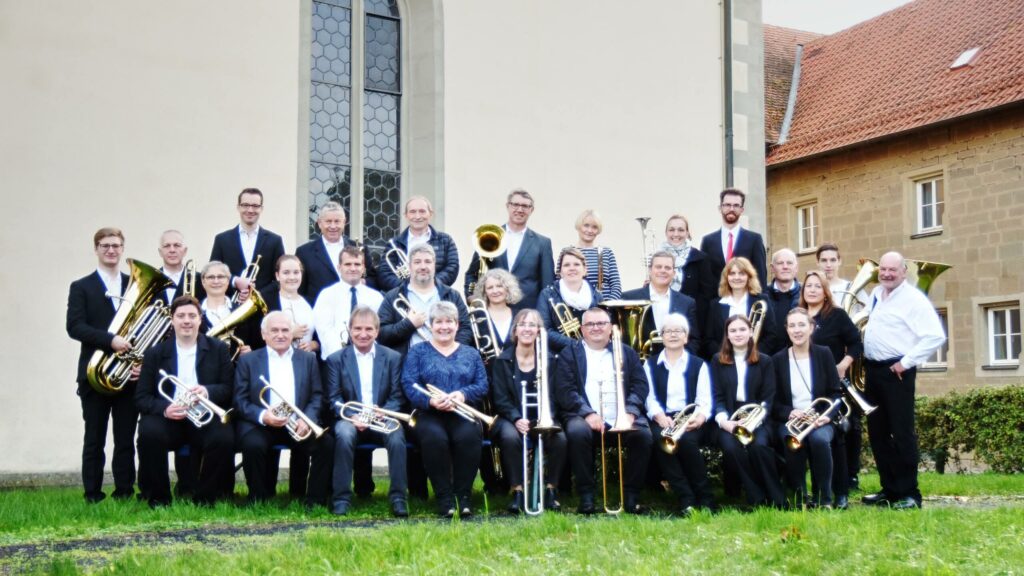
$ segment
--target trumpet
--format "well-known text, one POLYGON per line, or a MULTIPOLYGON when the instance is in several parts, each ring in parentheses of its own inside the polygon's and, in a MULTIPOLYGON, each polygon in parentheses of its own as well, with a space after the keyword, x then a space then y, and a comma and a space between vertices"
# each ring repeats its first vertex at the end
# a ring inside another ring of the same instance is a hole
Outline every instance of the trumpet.
MULTIPOLYGON (((483 224, 475 229, 473 240, 475 250, 479 257, 478 278, 482 277, 489 269, 489 262, 506 251, 505 238, 505 230, 500 226, 492 224, 483 224)), ((473 295, 477 283, 471 282, 468 288, 468 293, 473 295)))
POLYGON ((607 430, 602 425, 601 436, 602 495, 604 508, 607 514, 618 514, 624 510, 624 490, 622 434, 633 430, 632 424, 625 424, 630 419, 625 407, 625 394, 623 364, 623 346, 619 326, 612 325, 612 351, 613 373, 614 382, 611 390, 606 391, 604 381, 599 381, 600 408, 603 418, 606 406, 613 406, 615 411, 615 419, 607 430), (609 474, 606 453, 606 444, 605 440, 606 432, 615 434, 617 441, 617 449, 619 488, 620 499, 618 506, 610 506, 608 496, 608 478, 609 474), (607 397, 611 397, 611 401, 606 401, 607 397))
MULTIPOLYGON (((403 318, 411 322, 410 318, 411 314, 414 310, 410 302, 405 295, 399 292, 392 304, 393 309, 403 318)), ((415 329, 423 340, 428 341, 432 340, 432 334, 429 328, 425 325, 421 325, 415 329)))
POLYGON ((696 415, 698 407, 696 403, 691 403, 678 412, 674 418, 672 425, 662 430, 661 437, 659 445, 663 451, 669 454, 674 454, 678 447, 678 440, 685 434, 687 426, 696 415))
MULTIPOLYGON (((454 413, 466 420, 474 423, 480 421, 487 429, 491 428, 496 420, 496 417, 487 415, 463 402, 451 400, 455 407, 454 413)), ((432 399, 441 399, 449 395, 439 388, 431 384, 426 384, 426 388, 415 383, 411 386, 416 390, 432 399)))
POLYGON ((546 329, 541 328, 535 346, 536 392, 529 392, 527 380, 521 381, 521 412, 523 418, 527 418, 529 409, 534 408, 537 412, 537 420, 531 427, 530 432, 535 434, 534 463, 532 476, 530 472, 528 449, 529 440, 527 436, 523 435, 523 474, 524 512, 528 515, 540 515, 544 510, 544 502, 542 486, 543 478, 544 456, 543 438, 545 434, 558 432, 562 429, 554 422, 550 404, 547 371, 548 367, 547 360, 548 346, 546 329))
POLYGON ((212 421, 215 415, 224 424, 228 423, 233 409, 224 410, 207 398, 193 391, 178 378, 169 374, 161 368, 159 372, 161 379, 156 386, 159 394, 174 405, 185 407, 185 415, 197 428, 201 428, 212 421), (163 387, 169 381, 174 387, 175 392, 168 394, 163 387))
POLYGON ((581 329, 581 322, 573 314, 569 306, 561 302, 556 303, 553 298, 548 297, 549 303, 556 318, 559 324, 559 331, 566 336, 578 340, 582 338, 581 329))
POLYGON ((264 386, 259 393, 260 403, 275 416, 287 419, 285 426, 288 432, 293 439, 300 442, 306 440, 311 434, 319 439, 326 431, 293 404, 287 401, 267 380, 264 376, 260 374, 259 379, 264 386), (305 423, 309 429, 303 434, 298 433, 298 425, 300 421, 305 423), (272 405, 268 401, 271 395, 276 395, 280 401, 272 405))
POLYGON ((763 327, 767 310, 767 305, 765 301, 761 300, 757 300, 752 305, 748 316, 748 320, 751 325, 752 336, 755 346, 758 341, 760 333, 763 327))
POLYGON ((400 280, 407 280, 411 275, 409 264, 408 257, 404 250, 397 247, 392 239, 388 241, 390 248, 383 256, 384 261, 395 276, 400 280))
POLYGON ((480 299, 472 299, 468 308, 468 314, 470 318, 470 325, 473 335, 476 348, 478 349, 484 361, 487 362, 498 357, 502 353, 495 334, 489 313, 487 311, 485 302, 480 299), (486 328, 486 333, 483 333, 480 327, 482 323, 486 328))
MULTIPOLYGON (((822 417, 830 417, 841 406, 846 403, 842 398, 831 401, 826 398, 816 398, 802 414, 788 421, 786 427, 788 434, 785 440, 786 447, 791 451, 797 451, 802 447, 804 439, 817 427, 816 421, 822 417), (823 403, 825 408, 819 408, 823 403)), ((848 415, 849 405, 846 405, 848 415)))
POLYGON ((195 297, 195 290, 196 268, 195 262, 193 259, 189 259, 185 264, 182 279, 182 291, 184 295, 195 297))
POLYGON ((354 424, 364 424, 371 430, 385 434, 391 434, 401 428, 401 422, 406 422, 411 427, 415 427, 416 421, 416 410, 408 414, 387 410, 379 407, 358 402, 351 401, 345 403, 335 402, 335 407, 339 409, 339 417, 354 424))
POLYGON ((767 403, 755 404, 752 403, 743 405, 732 414, 729 419, 738 423, 734 430, 733 434, 741 444, 745 446, 751 443, 754 439, 754 434, 756 430, 764 421, 767 415, 767 403))
MULTIPOLYGON (((241 277, 249 282, 250 286, 250 291, 255 289, 254 283, 260 269, 259 263, 263 255, 257 254, 254 260, 246 267, 241 276, 241 277)), ((241 300, 239 296, 239 292, 236 291, 231 300, 232 307, 240 304, 241 300)))

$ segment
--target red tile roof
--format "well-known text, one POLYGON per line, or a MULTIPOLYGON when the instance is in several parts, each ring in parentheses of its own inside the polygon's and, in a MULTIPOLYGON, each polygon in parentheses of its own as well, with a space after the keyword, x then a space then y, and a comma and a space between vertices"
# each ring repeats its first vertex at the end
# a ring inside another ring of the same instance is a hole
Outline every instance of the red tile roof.
POLYGON ((804 49, 796 108, 786 144, 770 146, 765 164, 777 165, 1013 103, 1024 101, 1024 0, 917 0, 843 31, 808 42, 804 49), (974 47, 981 49, 969 65, 950 70, 950 66, 962 52, 974 47))
POLYGON ((786 110, 791 84, 797 44, 804 44, 823 36, 820 34, 764 24, 764 65, 765 87, 765 128, 767 141, 774 144, 778 139, 779 133, 786 110))

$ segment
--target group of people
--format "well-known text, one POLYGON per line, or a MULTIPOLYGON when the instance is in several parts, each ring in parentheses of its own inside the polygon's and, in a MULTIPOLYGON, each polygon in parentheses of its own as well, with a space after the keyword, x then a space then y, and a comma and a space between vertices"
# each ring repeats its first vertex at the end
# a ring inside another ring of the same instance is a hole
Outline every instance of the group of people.
POLYGON ((543 382, 558 425, 544 433, 545 464, 539 489, 545 509, 560 510, 559 491, 571 473, 581 514, 597 511, 595 454, 609 433, 621 440, 622 509, 639 514, 653 453, 657 472, 678 498, 680 513, 716 508, 701 448, 721 449, 727 492, 743 491, 749 505, 846 507, 860 467, 860 421, 854 406, 838 416, 854 362, 863 357, 868 380, 863 395, 878 408, 866 418, 883 488, 863 501, 903 508, 920 507, 916 478, 917 448, 913 419, 915 369, 945 339, 928 297, 906 282, 906 261, 896 252, 881 257, 875 291, 851 295, 849 282, 837 277, 841 262, 838 246, 823 244, 816 253, 819 266, 799 280, 794 251, 779 249, 768 263, 762 237, 740 225, 746 195, 733 187, 720 193, 721 228, 694 245, 684 215, 668 217, 664 243, 648 251, 646 283, 623 291, 614 252, 596 243, 603 224, 595 210, 585 210, 576 221, 579 241, 554 256, 551 240, 528 227, 535 199, 521 188, 508 194, 499 254, 474 252, 461 292, 453 287, 460 270, 456 242, 432 226, 433 208, 425 197, 410 198, 403 208, 408 227, 388 243, 399 258, 385 257, 374 267, 366 249, 345 234, 346 211, 330 201, 318 213, 319 235, 288 255, 281 237, 259 226, 264 195, 251 187, 238 194, 239 225, 217 235, 210 259, 190 282, 185 238, 173 229, 162 234, 158 248, 168 285, 152 298, 167 308, 170 336, 146 350, 135 350, 131 336, 110 329, 115 315, 130 280, 120 269, 125 243, 121 230, 103 227, 93 236, 98 269, 70 285, 67 332, 82 344, 77 381, 85 425, 82 470, 86 501, 101 501, 106 429, 114 422, 114 498, 135 495, 135 435, 138 428, 139 494, 155 507, 171 503, 168 454, 174 451, 180 490, 205 505, 234 492, 234 454, 240 451, 250 501, 263 501, 275 495, 279 448, 292 450, 292 491, 343 516, 351 507, 360 445, 387 448, 392 514, 408 516, 407 493, 426 494, 424 471, 441 516, 472 515, 471 487, 479 471, 487 483, 511 489, 510 513, 524 509, 523 449, 539 414, 537 406, 522 403, 543 382), (123 389, 113 393, 89 385, 88 366, 95 353, 127 357, 141 355, 123 389), (646 306, 641 323, 643 347, 616 346, 613 335, 628 303, 646 306), (848 314, 850 301, 872 312, 864 340, 848 314), (231 417, 192 422, 197 405, 212 405, 231 417), (658 449, 684 410, 689 416, 669 449, 658 449), (240 306, 263 310, 238 321, 240 306), (372 422, 398 415, 386 431, 372 422), (795 425, 807 430, 790 450, 795 425), (813 488, 805 487, 809 461, 813 488))

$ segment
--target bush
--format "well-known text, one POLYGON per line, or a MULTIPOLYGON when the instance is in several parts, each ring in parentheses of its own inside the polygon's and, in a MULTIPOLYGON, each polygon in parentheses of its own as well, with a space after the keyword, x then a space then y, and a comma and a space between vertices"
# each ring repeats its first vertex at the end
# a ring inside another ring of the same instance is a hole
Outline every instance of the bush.
POLYGON ((963 393, 953 392, 944 396, 931 398, 919 397, 917 401, 916 425, 922 457, 933 459, 937 471, 942 473, 948 458, 959 464, 959 454, 972 453, 976 459, 986 464, 995 472, 1010 473, 1024 472, 1024 385, 999 388, 982 388, 963 393))

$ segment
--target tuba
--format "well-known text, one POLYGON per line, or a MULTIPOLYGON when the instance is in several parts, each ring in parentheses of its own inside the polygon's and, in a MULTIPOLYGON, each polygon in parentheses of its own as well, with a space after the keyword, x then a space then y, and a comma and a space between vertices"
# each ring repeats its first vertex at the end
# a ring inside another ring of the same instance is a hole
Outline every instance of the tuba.
POLYGON ((241 346, 247 344, 234 334, 236 328, 257 313, 266 315, 269 308, 259 291, 253 288, 247 300, 233 310, 218 324, 212 327, 207 331, 206 336, 218 339, 226 343, 234 342, 238 347, 233 355, 232 360, 238 355, 241 346))
POLYGON ((650 217, 637 217, 636 220, 640 224, 642 236, 642 254, 643 276, 649 283, 650 279, 650 266, 652 258, 657 246, 657 242, 653 231, 647 228, 650 217))
POLYGON ((296 406, 283 398, 266 379, 262 374, 258 378, 264 386, 259 393, 259 398, 262 405, 275 416, 288 419, 285 426, 290 436, 299 443, 312 435, 319 438, 326 432, 296 406), (298 434, 298 424, 301 420, 309 427, 305 434, 298 434), (267 401, 275 394, 280 401, 272 405, 267 401))
MULTIPOLYGON (((259 263, 263 255, 257 254, 254 261, 246 267, 241 276, 250 283, 250 289, 251 291, 255 290, 255 286, 253 285, 260 269, 259 263)), ((231 300, 231 306, 237 306, 240 304, 239 292, 236 291, 231 300)))
POLYGON ((661 437, 659 445, 663 451, 669 454, 674 454, 678 447, 678 441, 686 431, 686 427, 697 413, 698 407, 697 403, 691 403, 678 412, 674 418, 671 426, 662 430, 661 437))
POLYGON ((611 390, 606 390, 604 381, 599 382, 600 409, 603 419, 606 407, 614 407, 615 418, 609 429, 602 427, 601 436, 602 496, 605 511, 609 514, 618 514, 624 510, 624 474, 622 440, 622 434, 633 430, 632 426, 625 423, 630 419, 625 406, 625 393, 623 345, 619 328, 613 325, 612 330, 612 357, 614 382, 611 390), (605 440, 606 432, 615 434, 617 441, 617 449, 619 488, 620 499, 617 506, 610 506, 608 496, 608 478, 609 474, 605 440))
MULTIPOLYGON (((791 451, 796 451, 800 449, 806 436, 819 426, 815 425, 819 418, 832 416, 836 410, 845 404, 843 399, 838 399, 831 401, 827 398, 817 398, 811 404, 801 415, 794 418, 786 423, 787 436, 785 440, 786 447, 791 451)), ((846 405, 848 411, 850 406, 846 405)))
POLYGON ((400 280, 407 280, 411 275, 408 258, 405 252, 396 246, 393 240, 388 241, 390 249, 385 252, 383 256, 383 260, 395 276, 400 280))
POLYGON ((600 303, 600 307, 606 309, 615 321, 626 344, 632 348, 639 354, 641 361, 645 360, 651 354, 653 346, 663 342, 657 330, 645 334, 644 327, 651 313, 652 302, 648 300, 607 300, 600 303))
MULTIPOLYGON (((413 309, 412 305, 405 295, 399 292, 392 304, 393 309, 404 319, 409 320, 413 309)), ((425 324, 415 329, 423 340, 428 341, 432 340, 432 334, 430 330, 425 324)))
POLYGON ((757 344, 765 319, 767 308, 766 301, 758 299, 752 305, 748 316, 748 320, 751 325, 752 337, 755 345, 757 344))
POLYGON ((548 300, 555 317, 559 324, 559 331, 566 336, 578 340, 582 339, 580 320, 575 317, 569 306, 562 302, 555 302, 554 299, 549 297, 548 300))
POLYGON ((544 450, 544 434, 560 432, 561 428, 554 422, 550 401, 550 394, 548 378, 548 346, 546 330, 541 327, 535 345, 535 368, 537 376, 535 392, 528 392, 528 383, 525 379, 521 383, 521 412, 523 418, 527 418, 529 408, 537 409, 537 419, 529 431, 535 435, 534 460, 532 475, 529 462, 529 437, 523 435, 523 475, 524 511, 527 515, 540 515, 544 510, 543 484, 544 450))
MULTIPOLYGON (((455 407, 454 413, 466 420, 470 422, 480 422, 489 430, 498 418, 488 415, 472 407, 468 403, 451 400, 455 407)), ((425 388, 414 382, 413 389, 427 396, 432 399, 439 399, 448 395, 447 393, 431 384, 427 384, 425 388)))
POLYGON ((228 423, 233 409, 224 410, 207 398, 190 390, 181 380, 162 369, 158 371, 161 378, 156 387, 160 395, 171 403, 186 408, 185 415, 197 428, 201 428, 212 421, 215 415, 223 425, 228 423), (174 392, 168 394, 163 387, 169 381, 174 387, 174 392))
POLYGON ((476 347, 480 353, 484 362, 486 363, 496 358, 502 353, 488 312, 484 301, 480 299, 472 299, 468 308, 468 313, 470 320, 470 325, 476 347), (486 333, 480 326, 486 327, 486 333))
POLYGON ((409 414, 386 410, 376 406, 351 401, 345 403, 335 402, 335 406, 339 411, 340 418, 354 424, 364 424, 371 430, 384 434, 391 434, 401 428, 401 422, 405 422, 411 427, 415 427, 416 421, 416 410, 409 414))
MULTIPOLYGON (((477 278, 481 277, 489 270, 489 262, 506 251, 505 238, 505 230, 501 226, 492 224, 483 224, 475 229, 473 238, 474 248, 479 257, 479 264, 477 278)), ((476 283, 472 282, 467 289, 470 295, 475 292, 476 283)))
POLYGON ((135 366, 141 365, 145 351, 161 341, 171 327, 168 307, 160 300, 154 301, 158 293, 173 285, 173 281, 155 268, 138 260, 127 259, 130 270, 130 279, 123 296, 109 295, 120 301, 108 331, 124 338, 132 345, 132 349, 124 352, 95 351, 87 365, 86 373, 88 382, 98 393, 113 394, 121 391, 127 383, 135 366))
POLYGON ((739 408, 730 416, 729 420, 738 422, 733 434, 741 444, 745 446, 751 443, 754 439, 754 434, 756 430, 764 421, 767 415, 767 407, 766 403, 756 404, 751 403, 743 405, 739 408))

